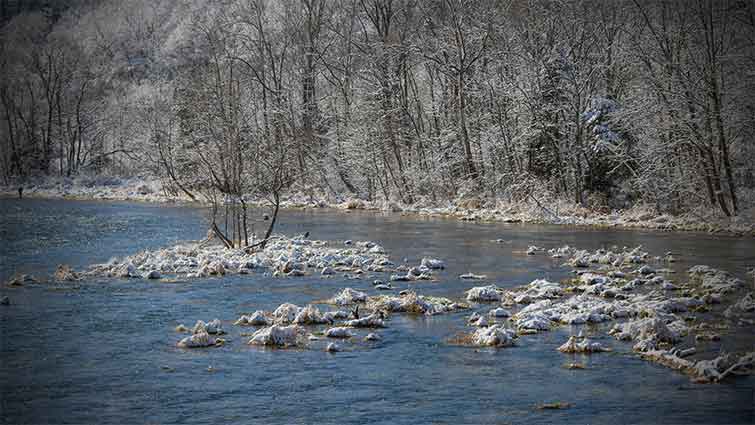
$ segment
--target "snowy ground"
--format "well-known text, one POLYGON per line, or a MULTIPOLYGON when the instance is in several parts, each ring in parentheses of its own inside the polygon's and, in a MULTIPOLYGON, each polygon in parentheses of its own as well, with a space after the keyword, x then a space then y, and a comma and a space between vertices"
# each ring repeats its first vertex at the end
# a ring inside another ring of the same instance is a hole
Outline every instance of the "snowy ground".
POLYGON ((566 203, 560 201, 551 203, 544 207, 535 203, 520 203, 514 204, 498 201, 494 205, 477 207, 475 202, 450 202, 445 206, 425 206, 418 204, 407 206, 393 203, 369 202, 358 200, 350 200, 334 206, 343 209, 362 209, 412 213, 429 216, 450 217, 468 221, 553 224, 579 226, 651 229, 670 231, 697 231, 755 236, 755 220, 752 216, 752 211, 745 215, 733 218, 718 217, 709 211, 704 211, 677 216, 655 213, 649 208, 642 206, 623 211, 614 211, 607 214, 566 203))
POLYGON ((0 186, 0 197, 18 197, 18 187, 23 186, 23 197, 29 197, 77 199, 88 200, 110 200, 160 202, 189 201, 189 197, 181 198, 166 194, 161 183, 152 178, 142 177, 123 178, 104 176, 91 177, 87 176, 79 176, 75 177, 59 177, 55 178, 47 177, 41 177, 28 179, 22 184, 17 184, 0 186))
MULTIPOLYGON (((702 209, 677 216, 657 213, 647 206, 637 206, 628 210, 603 213, 562 201, 509 203, 502 201, 481 201, 470 199, 436 203, 419 201, 411 205, 395 202, 371 201, 349 198, 336 199, 302 194, 292 194, 281 205, 286 208, 332 208, 344 210, 368 210, 453 218, 469 221, 552 224, 579 226, 632 228, 671 231, 695 231, 755 236, 755 210, 750 209, 733 218, 722 217, 709 209, 702 209)), ((147 177, 120 178, 103 176, 93 177, 82 176, 73 178, 35 178, 24 183, 24 196, 54 198, 156 202, 190 202, 190 198, 182 194, 176 195, 166 193, 160 181, 147 177)), ((18 197, 18 185, 0 186, 0 197, 18 197)))

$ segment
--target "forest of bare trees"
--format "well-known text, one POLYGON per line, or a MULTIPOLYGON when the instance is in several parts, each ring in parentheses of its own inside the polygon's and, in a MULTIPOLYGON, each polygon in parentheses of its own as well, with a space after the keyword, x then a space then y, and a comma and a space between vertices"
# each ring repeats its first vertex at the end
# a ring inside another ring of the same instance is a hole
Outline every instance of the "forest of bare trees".
POLYGON ((468 198, 519 202, 535 195, 539 200, 565 199, 589 208, 605 210, 646 203, 663 212, 678 213, 704 205, 727 217, 752 207, 755 190, 755 0, 602 1, 598 0, 191 0, 71 1, 52 6, 40 1, 26 8, 5 0, 0 43, 0 171, 5 183, 37 175, 71 176, 81 173, 124 175, 139 173, 159 177, 174 191, 193 198, 232 200, 236 208, 231 242, 247 239, 245 217, 247 197, 268 199, 276 208, 288 193, 305 193, 334 199, 350 197, 408 203, 435 203, 468 198))

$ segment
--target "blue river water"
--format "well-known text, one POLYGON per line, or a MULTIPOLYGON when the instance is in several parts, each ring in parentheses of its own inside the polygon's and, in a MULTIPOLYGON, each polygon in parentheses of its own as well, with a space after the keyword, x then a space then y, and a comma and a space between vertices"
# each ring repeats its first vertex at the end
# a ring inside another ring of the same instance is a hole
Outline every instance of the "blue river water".
MULTIPOLYGON (((31 284, 20 287, 0 287, 0 294, 9 296, 12 305, 0 307, 0 423, 374 423, 397 424, 440 423, 755 423, 755 377, 742 377, 714 385, 693 384, 688 377, 635 357, 629 344, 608 338, 599 339, 615 351, 588 356, 563 355, 555 349, 580 328, 565 327, 520 339, 517 348, 477 349, 448 344, 448 338, 465 329, 466 312, 432 317, 393 315, 378 344, 359 344, 335 355, 318 350, 270 350, 246 345, 241 332, 251 331, 231 325, 241 314, 260 309, 271 310, 285 301, 301 305, 329 297, 346 286, 373 293, 370 280, 322 279, 315 277, 276 279, 256 274, 171 283, 136 280, 94 280, 65 285, 31 284), (173 331, 176 325, 217 318, 222 320, 230 343, 216 349, 181 350, 174 345, 182 336, 173 331), (569 402, 568 410, 539 410, 539 403, 569 402), (576 361, 586 364, 585 370, 568 370, 562 365, 576 361)), ((467 271, 486 275, 500 287, 518 286, 536 278, 563 279, 570 274, 556 259, 521 254, 530 244, 551 248, 567 244, 583 248, 641 245, 651 253, 673 252, 681 260, 674 266, 681 271, 696 263, 720 267, 744 278, 747 268, 755 265, 755 240, 690 233, 668 233, 507 224, 479 224, 392 214, 298 210, 283 212, 278 231, 291 235, 309 231, 313 240, 375 240, 385 247, 392 259, 417 264, 424 255, 444 259, 449 264, 438 281, 410 284, 419 293, 462 299, 464 290, 480 284, 456 278, 467 271)), ((206 226, 202 208, 133 203, 0 199, 0 278, 3 282, 16 272, 48 277, 61 262, 78 269, 116 257, 204 237, 206 226)), ((725 339, 706 348, 712 353, 729 348, 725 339)), ((737 345, 755 346, 753 339, 737 338, 737 345)))

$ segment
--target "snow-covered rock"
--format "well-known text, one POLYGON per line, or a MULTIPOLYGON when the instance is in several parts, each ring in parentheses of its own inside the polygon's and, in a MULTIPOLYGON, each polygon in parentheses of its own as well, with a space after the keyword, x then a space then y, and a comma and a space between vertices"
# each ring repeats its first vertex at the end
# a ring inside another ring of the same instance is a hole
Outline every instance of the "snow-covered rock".
POLYGON ((177 344, 178 347, 183 348, 197 348, 214 346, 218 344, 218 340, 212 337, 206 332, 201 331, 185 338, 181 339, 177 344))
POLYGON ((444 261, 437 259, 426 257, 421 260, 421 265, 429 269, 445 269, 446 266, 444 261))
POLYGON ((275 324, 289 324, 293 322, 293 321, 299 313, 301 309, 299 306, 289 303, 284 303, 279 306, 272 314, 275 324))
POLYGON ((271 324, 271 320, 266 316, 265 312, 261 311, 256 311, 250 316, 242 315, 233 325, 250 326, 267 326, 271 324))
POLYGON ((655 273, 655 269, 654 269, 646 264, 638 269, 637 270, 637 274, 646 275, 644 276, 655 273))
POLYGON ((305 325, 328 324, 333 322, 333 319, 328 316, 322 314, 316 307, 310 305, 298 311, 293 321, 294 324, 301 325, 305 325))
POLYGON ((579 278, 580 282, 586 285, 604 285, 610 283, 611 279, 606 276, 593 273, 582 273, 579 278))
POLYGON ((516 303, 524 304, 533 302, 533 300, 550 299, 558 298, 564 295, 564 291, 559 284, 542 279, 537 279, 530 283, 523 292, 518 295, 515 299, 516 303))
POLYGON ((86 273, 113 277, 140 277, 154 270, 162 275, 175 274, 191 278, 203 278, 228 274, 247 274, 250 270, 262 268, 274 276, 299 276, 306 275, 308 270, 318 270, 322 276, 328 276, 338 271, 360 273, 365 269, 373 271, 383 271, 384 267, 392 264, 381 247, 371 242, 336 247, 325 241, 315 241, 299 238, 288 238, 276 234, 263 249, 251 253, 241 249, 229 249, 222 245, 209 243, 207 240, 194 243, 186 243, 152 251, 145 251, 120 259, 114 259, 108 263, 91 266, 86 273))
POLYGON ((700 382, 719 382, 728 376, 733 374, 738 375, 755 374, 755 351, 752 352, 746 353, 739 357, 733 354, 724 354, 713 359, 698 361, 692 368, 693 374, 700 382))
POLYGON ((478 329, 472 335, 472 340, 474 345, 482 346, 501 347, 506 347, 513 346, 516 337, 516 333, 514 330, 506 328, 502 325, 497 324, 495 325, 478 329))
POLYGON ((281 347, 287 347, 299 345, 299 340, 302 336, 304 332, 302 328, 296 325, 284 326, 273 325, 273 326, 260 329, 254 333, 248 343, 252 345, 259 345, 281 347))
POLYGON ((613 334, 617 339, 624 340, 630 340, 638 342, 633 348, 637 351, 649 351, 654 350, 657 345, 661 343, 674 343, 679 340, 680 335, 669 327, 663 319, 656 317, 649 317, 651 318, 637 319, 624 323, 615 325, 609 333, 613 334))
POLYGON ((345 327, 334 327, 326 330, 325 336, 331 338, 349 338, 353 336, 349 328, 345 327))
POLYGON ((225 334, 224 330, 222 329, 222 325, 219 319, 214 319, 206 324, 203 320, 198 320, 195 324, 192 330, 194 334, 205 332, 209 334, 225 334))
MULTIPOLYGON (((732 318, 736 316, 755 312, 755 296, 752 291, 743 297, 739 299, 736 303, 730 306, 724 311, 724 315, 728 318, 732 318)), ((719 300, 720 303, 720 297, 719 300)))
POLYGON ((380 313, 374 313, 367 316, 362 317, 358 319, 353 319, 345 322, 345 326, 349 327, 362 328, 377 328, 384 327, 385 325, 380 313))
POLYGON ((410 313, 432 315, 446 313, 467 308, 466 306, 452 301, 446 298, 436 297, 421 296, 412 291, 408 291, 398 296, 390 296, 386 295, 370 297, 366 307, 374 311, 380 310, 391 313, 410 313))
POLYGON ((480 287, 476 287, 472 288, 467 291, 467 300, 475 302, 496 302, 501 300, 501 294, 502 290, 493 284, 488 286, 480 287))
POLYGON ((526 251, 526 254, 529 255, 534 255, 539 252, 544 251, 544 249, 536 246, 529 246, 526 251))
POLYGON ((598 352, 611 351, 610 349, 603 346, 600 343, 591 341, 587 338, 579 338, 571 335, 567 342, 562 345, 557 350, 564 353, 593 353, 598 352))
POLYGON ((512 315, 509 311, 502 308, 498 308, 490 310, 489 314, 491 317, 500 318, 510 317, 512 315))
POLYGON ((347 287, 340 292, 332 298, 331 303, 340 306, 345 305, 349 305, 357 303, 362 303, 366 302, 367 298, 367 294, 347 287))
POLYGON ((740 280, 731 276, 728 272, 703 265, 698 265, 689 269, 688 273, 692 282, 701 284, 703 288, 719 294, 728 294, 744 287, 744 283, 740 280))
POLYGON ((519 316, 518 314, 515 322, 519 330, 540 331, 546 331, 550 329, 551 321, 549 317, 541 312, 534 312, 532 313, 519 316))
POLYGON ((471 280, 484 280, 488 277, 485 275, 479 275, 469 272, 470 273, 463 274, 459 276, 460 279, 471 280))

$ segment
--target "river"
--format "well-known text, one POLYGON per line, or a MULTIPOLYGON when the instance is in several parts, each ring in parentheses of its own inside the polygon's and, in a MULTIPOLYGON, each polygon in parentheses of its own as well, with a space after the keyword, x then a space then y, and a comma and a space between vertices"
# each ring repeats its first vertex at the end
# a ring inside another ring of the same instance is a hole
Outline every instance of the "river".
MULTIPOLYGON (((301 305, 329 297, 346 286, 374 293, 369 279, 353 280, 312 277, 276 279, 255 273, 174 283, 140 280, 94 280, 64 285, 26 285, 20 288, 0 287, 0 295, 9 295, 12 305, 0 307, 0 420, 4 423, 413 423, 656 423, 755 423, 755 377, 749 376, 714 385, 694 384, 684 375, 636 357, 629 344, 608 338, 599 340, 615 351, 587 356, 564 355, 555 350, 577 329, 567 326, 522 339, 516 348, 478 349, 447 344, 449 337, 465 329, 466 312, 433 317, 393 315, 378 345, 357 344, 353 350, 333 354, 312 350, 268 350, 246 345, 243 330, 231 324, 244 312, 273 309, 284 301, 301 305), (230 340, 224 347, 184 351, 175 346, 181 335, 174 332, 176 324, 221 318, 230 340), (535 406, 548 402, 569 402, 568 410, 539 410, 535 406), (586 370, 570 370, 561 366, 576 360, 588 366, 586 370)), ((529 244, 550 248, 567 244, 585 249, 640 245, 655 255, 671 251, 680 260, 673 266, 680 271, 698 263, 728 270, 744 280, 748 267, 755 266, 755 239, 688 233, 670 233, 509 224, 484 224, 393 214, 315 210, 283 210, 277 231, 290 235, 309 231, 311 240, 377 240, 394 260, 417 264, 423 256, 442 258, 449 264, 436 281, 410 284, 419 293, 462 299, 464 290, 481 283, 458 280, 461 273, 485 274, 500 287, 514 287, 541 277, 556 281, 569 276, 570 270, 549 257, 522 255, 529 244)), ((0 201, 0 277, 4 281, 17 271, 43 277, 52 273, 59 262, 78 269, 113 258, 203 237, 206 229, 203 208, 134 203, 4 199, 0 201)), ((728 348, 725 342, 712 342, 705 348, 711 353, 728 348)), ((736 338, 737 346, 755 346, 751 335, 736 338)))

